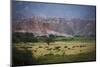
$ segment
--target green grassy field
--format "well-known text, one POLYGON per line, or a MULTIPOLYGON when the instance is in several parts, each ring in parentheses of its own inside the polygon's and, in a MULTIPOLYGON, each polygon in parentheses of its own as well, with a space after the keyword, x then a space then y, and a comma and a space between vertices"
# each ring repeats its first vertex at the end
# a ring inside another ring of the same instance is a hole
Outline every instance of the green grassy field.
POLYGON ((53 63, 51 64, 58 63, 67 63, 78 62, 91 61, 95 61, 96 58, 95 57, 96 53, 95 55, 95 51, 92 52, 82 53, 75 55, 61 55, 63 56, 59 55, 54 55, 56 56, 50 55, 42 56, 42 57, 38 59, 38 64, 49 64, 53 63), (46 61, 45 62, 45 60, 46 60, 46 61))
POLYGON ((46 41, 45 41, 41 39, 41 37, 36 38, 40 40, 39 41, 33 42, 19 42, 21 41, 13 43, 12 44, 12 64, 15 66, 32 65, 44 64, 48 64, 63 63, 81 62, 91 61, 95 61, 96 59, 96 47, 95 38, 93 37, 75 37, 71 38, 61 37, 55 37, 53 42, 52 40, 49 45, 46 41))
POLYGON ((88 40, 84 39, 76 39, 68 41, 64 40, 60 39, 62 40, 58 40, 54 42, 51 42, 49 46, 47 43, 43 42, 34 42, 36 43, 31 42, 23 43, 25 42, 13 43, 13 48, 14 48, 18 49, 14 51, 16 52, 12 52, 15 54, 13 54, 14 56, 13 58, 15 59, 20 57, 24 58, 22 59, 13 60, 17 62, 13 63, 15 65, 20 64, 18 65, 28 65, 35 64, 33 65, 42 64, 46 64, 61 63, 77 62, 91 61, 95 61, 96 59, 96 48, 95 39, 89 39, 91 40, 87 39, 88 40), (31 62, 29 63, 27 64, 27 62, 31 62), (30 58, 31 60, 31 61, 29 60, 30 58), (20 52, 22 53, 19 53, 20 52), (28 59, 25 59, 26 58, 28 59))

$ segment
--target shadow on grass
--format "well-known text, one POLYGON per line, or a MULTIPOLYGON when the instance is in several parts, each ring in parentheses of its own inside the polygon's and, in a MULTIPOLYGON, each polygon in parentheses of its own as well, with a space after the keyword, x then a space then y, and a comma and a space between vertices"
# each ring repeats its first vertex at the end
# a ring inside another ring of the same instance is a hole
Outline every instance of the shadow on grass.
POLYGON ((13 67, 16 66, 20 66, 33 65, 37 63, 35 58, 32 56, 32 52, 26 49, 23 51, 19 50, 15 47, 13 47, 12 52, 12 65, 13 67))

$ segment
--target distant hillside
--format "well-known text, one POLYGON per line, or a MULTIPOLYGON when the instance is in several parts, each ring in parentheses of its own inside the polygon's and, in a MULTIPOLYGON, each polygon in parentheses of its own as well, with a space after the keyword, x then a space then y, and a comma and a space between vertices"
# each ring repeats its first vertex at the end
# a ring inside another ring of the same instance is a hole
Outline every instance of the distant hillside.
POLYGON ((52 18, 35 17, 34 15, 34 17, 26 19, 25 18, 17 20, 13 20, 12 25, 12 31, 15 32, 30 32, 34 34, 35 35, 39 36, 51 34, 64 36, 69 37, 71 37, 75 35, 83 35, 87 36, 91 35, 95 35, 95 24, 96 26, 95 22, 96 24, 95 20, 90 20, 76 19, 59 18, 54 17, 52 18))

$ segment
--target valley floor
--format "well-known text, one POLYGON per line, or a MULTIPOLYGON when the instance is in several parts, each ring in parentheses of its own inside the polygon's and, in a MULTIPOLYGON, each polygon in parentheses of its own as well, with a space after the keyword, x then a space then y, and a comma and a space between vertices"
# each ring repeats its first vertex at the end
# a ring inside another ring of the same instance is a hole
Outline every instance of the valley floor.
MULTIPOLYGON (((59 41, 58 42, 54 42, 49 45, 46 45, 48 44, 42 42, 34 43, 15 43, 12 45, 16 45, 12 47, 16 47, 18 51, 24 52, 26 51, 30 51, 31 53, 32 58, 30 59, 34 58, 33 61, 35 58, 35 63, 32 63, 36 65, 39 64, 49 64, 53 63, 51 64, 56 63, 64 63, 68 62, 66 63, 73 62, 78 62, 91 61, 95 61, 96 59, 96 48, 95 41, 87 42, 79 42, 75 41, 71 42, 73 41, 69 42, 59 41)), ((17 52, 17 57, 18 55, 20 59, 21 54, 20 56, 17 52)), ((24 64, 26 63, 22 64, 22 65, 26 65, 24 64)), ((26 57, 27 59, 29 58, 27 57, 26 57)))

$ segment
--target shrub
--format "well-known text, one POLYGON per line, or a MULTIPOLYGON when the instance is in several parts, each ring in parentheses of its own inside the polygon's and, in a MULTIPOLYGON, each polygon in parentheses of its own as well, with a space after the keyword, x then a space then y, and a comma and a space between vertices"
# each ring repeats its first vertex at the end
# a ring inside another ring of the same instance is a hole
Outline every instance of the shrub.
POLYGON ((12 32, 12 41, 13 43, 20 42, 37 42, 38 41, 37 38, 32 34, 34 33, 29 33, 25 32, 27 33, 18 32, 14 32, 13 34, 12 32))

